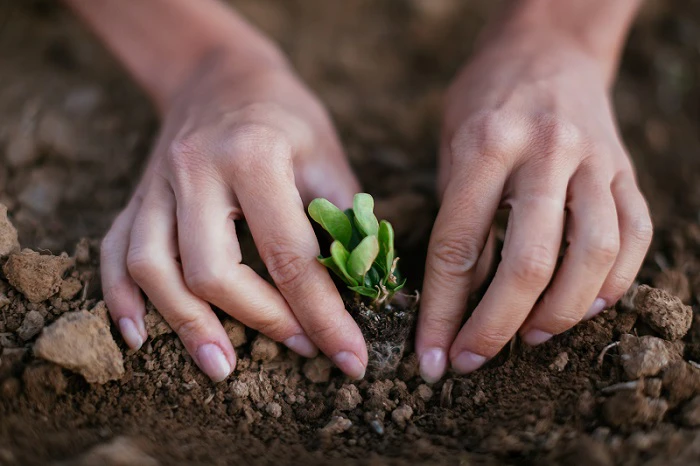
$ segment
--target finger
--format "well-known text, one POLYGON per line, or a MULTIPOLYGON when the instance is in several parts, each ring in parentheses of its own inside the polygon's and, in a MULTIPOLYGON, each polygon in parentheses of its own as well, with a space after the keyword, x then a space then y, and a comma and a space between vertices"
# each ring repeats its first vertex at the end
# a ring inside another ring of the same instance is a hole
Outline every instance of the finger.
POLYGON ((299 186, 299 192, 305 204, 318 197, 325 198, 342 209, 352 207, 354 194, 361 192, 361 187, 344 154, 335 135, 327 137, 325 141, 313 150, 321 151, 324 155, 320 161, 316 160, 312 163, 302 164, 297 177, 297 186, 299 186))
POLYGON ((593 167, 582 166, 572 177, 569 188, 569 215, 567 228, 568 244, 561 266, 554 280, 526 323, 521 330, 524 342, 531 345, 536 345, 548 340, 553 336, 567 330, 580 321, 593 304, 617 256, 619 249, 619 231, 616 209, 610 189, 610 181, 599 176, 593 167))
POLYGON ((512 182, 513 188, 512 200, 508 202, 511 208, 501 260, 493 280, 481 301, 457 336, 450 351, 452 365, 457 373, 469 373, 480 367, 510 341, 525 320, 551 279, 555 268, 563 230, 566 184, 569 175, 553 173, 549 178, 535 175, 535 167, 514 174, 512 182))
POLYGON ((319 351, 308 338, 284 299, 277 290, 247 266, 241 263, 242 258, 233 220, 239 216, 239 210, 234 206, 232 196, 226 185, 217 180, 211 180, 207 189, 201 189, 199 184, 176 186, 179 247, 185 280, 189 289, 200 298, 215 305, 249 327, 256 329, 274 340, 282 342, 291 349, 303 356, 314 357, 319 351), (200 196, 206 192, 206 199, 200 196))
POLYGON ((461 167, 455 169, 469 175, 469 183, 461 183, 468 177, 455 175, 446 188, 443 201, 431 234, 426 263, 422 303, 417 327, 416 350, 419 357, 421 377, 430 383, 441 379, 447 367, 447 353, 466 311, 467 299, 473 284, 476 265, 484 249, 493 219, 501 198, 506 174, 505 168, 492 157, 480 160, 469 160, 461 167))
POLYGON ((128 269, 131 276, 146 294, 159 312, 175 331, 199 367, 215 382, 224 380, 231 372, 235 366, 235 353, 227 335, 218 319, 207 303, 191 293, 185 284, 180 266, 177 261, 178 253, 175 226, 175 198, 166 181, 155 176, 143 203, 134 221, 127 258, 128 269))
POLYGON ((101 276, 104 298, 112 318, 119 328, 124 340, 131 349, 138 350, 147 338, 147 334, 144 321, 145 311, 145 304, 140 290, 129 274, 127 268, 127 254, 132 223, 141 204, 140 198, 136 195, 125 210, 117 217, 103 241, 101 247, 101 276))
POLYGON ((617 302, 632 284, 641 266, 652 239, 653 233, 653 228, 647 205, 637 186, 634 176, 631 172, 623 172, 614 179, 611 188, 617 211, 620 235, 620 251, 613 267, 606 279, 594 304, 585 315, 583 319, 590 319, 602 311, 617 302))
POLYGON ((327 271, 316 259, 320 250, 314 232, 306 216, 300 196, 296 189, 290 164, 283 155, 276 158, 275 154, 259 153, 253 150, 250 158, 233 177, 237 195, 258 249, 274 281, 309 337, 326 354, 349 376, 358 379, 364 377, 367 361, 367 353, 363 337, 357 325, 347 311, 327 271))

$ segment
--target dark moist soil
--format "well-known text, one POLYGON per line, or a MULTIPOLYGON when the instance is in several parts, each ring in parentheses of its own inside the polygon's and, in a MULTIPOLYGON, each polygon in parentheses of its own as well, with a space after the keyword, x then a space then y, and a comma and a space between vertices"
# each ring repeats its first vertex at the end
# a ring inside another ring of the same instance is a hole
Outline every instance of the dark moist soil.
POLYGON ((366 375, 369 380, 391 378, 396 375, 396 371, 407 349, 411 349, 411 343, 417 318, 419 295, 408 295, 401 293, 394 296, 391 301, 376 308, 365 299, 356 296, 344 297, 346 308, 361 330, 366 343, 369 358, 366 375))
MULTIPOLYGON (((0 291, 0 465, 91 464, 482 464, 677 465, 700 464, 700 384, 696 362, 700 361, 700 259, 700 166, 700 84, 700 4, 678 0, 648 0, 626 50, 614 96, 622 134, 634 159, 656 224, 656 237, 638 280, 671 293, 648 291, 533 350, 515 342, 489 367, 465 377, 450 376, 429 387, 418 378, 415 354, 406 354, 394 378, 349 383, 322 358, 306 362, 229 320, 225 323, 240 357, 235 375, 215 386, 198 371, 180 343, 155 314, 149 314, 150 339, 138 353, 129 353, 108 322, 100 295, 97 257, 99 240, 135 185, 158 123, 149 104, 109 56, 56 2, 9 0, 0 5, 0 202, 6 205, 23 246, 41 252, 40 260, 27 253, 2 272, 0 291), (669 325, 669 313, 691 327, 669 325), (35 358, 35 352, 62 365, 35 358), (67 250, 71 263, 57 254, 67 250)), ((436 208, 434 186, 440 95, 460 64, 468 57, 478 30, 498 2, 445 0, 329 1, 321 0, 239 0, 234 5, 283 45, 304 79, 330 107, 352 162, 365 186, 376 198, 379 215, 393 222, 409 289, 419 289, 427 240, 436 208)), ((263 274, 249 237, 242 238, 245 257, 263 274)))

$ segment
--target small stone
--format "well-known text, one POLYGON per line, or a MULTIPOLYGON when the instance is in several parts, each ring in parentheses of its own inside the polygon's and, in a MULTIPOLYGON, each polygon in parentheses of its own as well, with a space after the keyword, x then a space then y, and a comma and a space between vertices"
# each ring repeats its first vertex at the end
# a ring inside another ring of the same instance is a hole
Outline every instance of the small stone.
POLYGON ((281 417, 282 413, 282 408, 280 404, 276 402, 272 402, 268 404, 267 404, 265 408, 266 413, 272 417, 277 418, 281 417))
POLYGON ((109 381, 121 378, 124 373, 123 357, 109 330, 100 319, 86 310, 66 313, 43 331, 34 345, 34 354, 38 357, 48 360, 68 369, 80 373, 90 383, 104 384, 109 381))
POLYGON ((619 391, 614 395, 606 399, 603 405, 603 417, 611 426, 620 428, 624 430, 628 430, 642 426, 649 426, 657 424, 662 420, 669 408, 668 403, 663 399, 649 398, 636 391, 619 391))
POLYGON ((399 427, 404 428, 413 415, 413 409, 409 406, 404 404, 399 406, 392 412, 391 417, 394 423, 396 423, 399 427))
POLYGON ((335 399, 335 408, 341 411, 350 411, 356 408, 363 400, 359 390, 356 385, 348 384, 343 386, 337 391, 335 399))
POLYGON ((63 276, 68 269, 73 266, 73 260, 65 256, 42 255, 29 249, 25 249, 20 252, 11 254, 3 269, 4 273, 11 285, 19 291, 32 303, 39 303, 48 299, 59 291, 63 276))
POLYGON ((325 383, 329 381, 333 363, 326 357, 321 355, 308 360, 304 363, 303 372, 306 378, 313 383, 325 383))
POLYGON ((150 339, 154 339, 161 335, 172 333, 173 331, 169 324, 166 322, 149 300, 146 307, 146 314, 144 318, 147 333, 150 339))
POLYGON ((135 440, 125 437, 117 437, 107 443, 101 444, 94 447, 82 456, 77 462, 78 465, 83 466, 103 465, 104 466, 158 466, 159 462, 154 458, 144 452, 137 444, 135 440))
POLYGON ((21 326, 16 333, 22 340, 26 341, 31 339, 41 331, 44 325, 44 317, 37 311, 29 311, 25 316, 21 326))
POLYGON ((686 426, 691 427, 696 427, 700 426, 700 395, 697 395, 683 407, 680 418, 682 423, 686 426))
POLYGON ((83 289, 83 285, 79 279, 72 277, 70 277, 64 280, 63 280, 60 286, 59 295, 61 299, 68 301, 73 299, 83 289))
POLYGON ((230 385, 230 389, 232 394, 237 398, 246 399, 249 395, 250 390, 249 389, 248 384, 240 380, 234 380, 230 385))
POLYGON ((432 398, 434 393, 432 389, 427 385, 426 384, 422 384, 417 387, 415 392, 418 397, 425 402, 427 402, 432 398))
POLYGON ((226 317, 222 322, 223 327, 227 334, 230 340, 233 347, 237 348, 243 345, 247 342, 246 327, 240 322, 232 318, 226 317))
POLYGON ((74 257, 77 263, 82 265, 86 265, 90 263, 91 256, 90 251, 90 244, 87 238, 80 239, 75 248, 74 257))
POLYGON ((20 247, 18 239, 18 235, 17 231, 7 217, 7 207, 3 204, 0 203, 0 258, 5 257, 14 252, 19 251, 20 247))
POLYGON ((251 347, 251 357, 253 361, 268 362, 276 358, 280 353, 280 349, 278 344, 264 335, 262 334, 258 334, 253 341, 251 347))
POLYGON ((692 323, 693 314, 691 306, 685 306, 679 297, 672 296, 664 290, 652 288, 646 285, 642 285, 638 287, 634 302, 637 310, 644 321, 664 338, 670 340, 677 340, 683 337, 688 331, 692 323))
POLYGON ((627 377, 632 380, 647 376, 655 376, 671 363, 682 359, 683 342, 670 342, 650 335, 639 337, 628 334, 623 334, 620 338, 620 343, 618 347, 623 368, 627 377))
POLYGON ((549 366, 549 370, 555 370, 558 372, 562 372, 568 364, 569 357, 567 352, 560 352, 549 366))
POLYGON ((352 421, 348 419, 341 416, 334 416, 324 427, 319 430, 319 434, 323 436, 329 436, 327 437, 338 435, 348 430, 352 425, 352 421))

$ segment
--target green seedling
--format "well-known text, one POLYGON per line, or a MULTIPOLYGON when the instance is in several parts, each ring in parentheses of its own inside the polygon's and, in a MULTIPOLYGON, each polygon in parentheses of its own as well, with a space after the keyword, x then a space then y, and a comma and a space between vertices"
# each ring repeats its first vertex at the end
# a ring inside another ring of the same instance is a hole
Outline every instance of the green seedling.
POLYGON ((405 284, 405 279, 401 278, 397 269, 398 257, 395 257, 394 242, 394 232, 390 223, 384 220, 379 222, 373 213, 374 201, 371 195, 364 193, 354 195, 353 208, 342 211, 328 200, 320 198, 312 201, 308 209, 310 216, 330 234, 333 239, 330 250, 330 257, 319 256, 318 260, 342 280, 355 293, 372 299, 375 306, 379 306, 389 301, 405 284))

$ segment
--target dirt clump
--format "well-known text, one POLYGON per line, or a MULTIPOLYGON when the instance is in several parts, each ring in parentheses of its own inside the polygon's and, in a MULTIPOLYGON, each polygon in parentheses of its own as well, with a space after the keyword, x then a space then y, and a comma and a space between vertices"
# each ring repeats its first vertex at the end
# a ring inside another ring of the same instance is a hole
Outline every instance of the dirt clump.
POLYGON ((683 424, 689 427, 700 427, 700 395, 696 395, 696 396, 683 406, 680 417, 683 424))
POLYGON ((700 369, 695 367, 684 361, 678 361, 664 370, 662 378, 664 390, 671 406, 676 406, 681 403, 700 393, 700 369))
POLYGON ((362 396, 357 386, 353 384, 345 384, 336 393, 334 404, 335 408, 340 411, 350 411, 356 408, 363 401, 362 396))
POLYGON ((35 336, 40 333, 44 326, 45 321, 43 315, 39 312, 35 310, 30 310, 25 316, 21 326, 16 332, 17 336, 24 341, 31 340, 35 336))
POLYGON ((684 305, 680 298, 671 295, 667 292, 660 289, 656 289, 646 285, 642 285, 638 287, 635 299, 636 308, 643 320, 653 329, 666 339, 673 340, 677 340, 686 335, 692 323, 693 315, 692 307, 684 305))
POLYGON ((43 255, 29 249, 25 249, 20 252, 11 254, 3 268, 4 273, 11 285, 25 296, 30 303, 39 303, 48 299, 59 291, 65 272, 73 266, 73 260, 66 255, 57 256, 49 255, 43 255))
POLYGON ((650 335, 639 337, 629 334, 623 334, 620 339, 619 346, 620 357, 626 376, 630 379, 638 379, 642 377, 656 375, 671 363, 682 360, 683 343, 678 341, 670 342, 650 335))
POLYGON ((60 286, 59 293, 60 298, 67 301, 71 300, 76 297, 79 292, 83 290, 83 285, 81 281, 77 278, 73 277, 68 277, 67 279, 63 280, 60 286))
POLYGON ((20 247, 18 239, 18 233, 17 231, 8 218, 7 213, 7 207, 3 204, 0 203, 0 258, 5 257, 14 252, 19 251, 20 247))
POLYGON ((654 287, 665 291, 672 296, 676 296, 684 303, 689 303, 692 297, 692 290, 687 275, 682 270, 671 268, 660 271, 655 277, 653 281, 654 287))
MULTIPOLYGON (((80 457, 70 463, 80 466, 93 466, 97 465, 110 466, 158 466, 160 463, 154 458, 145 452, 136 440, 126 437, 120 437, 113 438, 110 442, 97 445, 80 457)), ((57 466, 61 466, 60 462, 57 466)))
POLYGON ((227 334, 230 340, 233 347, 237 348, 243 345, 247 342, 246 327, 240 322, 232 318, 227 317, 222 321, 223 327, 227 334))
POLYGON ((323 437, 329 437, 333 436, 338 435, 346 431, 352 427, 353 423, 351 420, 341 416, 334 416, 324 427, 319 430, 319 434, 323 437))
POLYGON ((651 426, 657 424, 662 421, 668 410, 669 406, 666 400, 662 399, 648 397, 638 391, 620 391, 605 400, 602 409, 603 416, 609 425, 619 428, 624 431, 628 431, 641 426, 651 426))
POLYGON ((172 328, 170 326, 155 308, 149 300, 146 307, 146 314, 144 317, 145 326, 149 338, 154 339, 162 335, 169 334, 173 332, 172 328))
POLYGON ((38 357, 55 363, 70 370, 80 373, 90 383, 104 384, 109 381, 121 378, 124 374, 124 367, 122 354, 115 342, 109 330, 100 319, 87 311, 78 311, 65 314, 44 330, 37 340, 34 346, 34 354, 38 357))
POLYGON ((333 367, 333 364, 326 356, 320 355, 306 361, 303 366, 303 373, 306 378, 313 383, 325 383, 329 381, 333 367))
POLYGON ((280 348, 277 343, 262 334, 258 334, 253 341, 251 345, 251 357, 253 361, 266 362, 272 361, 280 355, 280 348))

